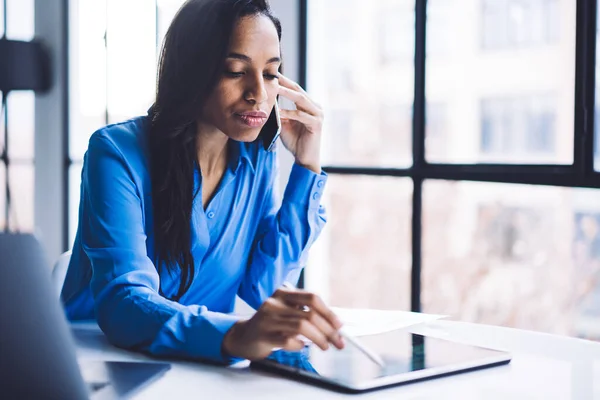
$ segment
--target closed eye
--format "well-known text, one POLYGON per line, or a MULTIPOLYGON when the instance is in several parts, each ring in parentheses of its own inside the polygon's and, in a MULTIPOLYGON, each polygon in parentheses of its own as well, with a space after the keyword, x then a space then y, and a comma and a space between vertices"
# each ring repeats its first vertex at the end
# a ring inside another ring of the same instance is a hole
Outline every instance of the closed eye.
POLYGON ((228 76, 236 78, 243 76, 244 74, 243 72, 227 71, 224 73, 228 76))

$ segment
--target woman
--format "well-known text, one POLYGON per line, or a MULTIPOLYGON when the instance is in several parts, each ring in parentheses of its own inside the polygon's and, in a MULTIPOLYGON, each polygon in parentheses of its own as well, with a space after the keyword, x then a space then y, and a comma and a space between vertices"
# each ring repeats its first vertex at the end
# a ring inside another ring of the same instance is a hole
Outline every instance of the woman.
POLYGON ((156 100, 148 115, 101 129, 92 135, 83 167, 78 231, 62 295, 68 317, 73 320, 94 318, 113 344, 162 356, 182 356, 229 363, 238 358, 255 359, 265 358, 275 346, 296 351, 304 346, 298 335, 307 337, 323 349, 345 345, 338 333, 341 323, 316 295, 303 291, 278 288, 286 281, 297 282, 309 249, 326 222, 319 200, 327 177, 320 169, 321 110, 298 85, 279 74, 281 27, 264 0, 188 0, 175 17, 166 36, 161 56, 156 100), (275 193, 277 162, 275 153, 265 151, 259 133, 280 94, 294 101, 298 110, 281 110, 283 144, 296 158, 282 202, 275 193), (228 314, 232 311, 236 293, 258 311, 250 320, 243 320, 228 314))

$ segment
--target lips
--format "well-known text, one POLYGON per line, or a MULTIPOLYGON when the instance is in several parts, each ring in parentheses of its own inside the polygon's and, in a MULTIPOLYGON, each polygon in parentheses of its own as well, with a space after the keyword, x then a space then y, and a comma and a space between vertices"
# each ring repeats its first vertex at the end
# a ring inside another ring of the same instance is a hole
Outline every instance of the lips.
POLYGON ((245 116, 261 118, 267 118, 268 116, 266 112, 262 111, 258 110, 260 111, 253 111, 237 113, 237 114, 241 116, 245 116))
POLYGON ((237 113, 234 115, 245 125, 249 127, 259 127, 263 125, 267 120, 268 116, 264 111, 251 111, 247 112, 237 113))

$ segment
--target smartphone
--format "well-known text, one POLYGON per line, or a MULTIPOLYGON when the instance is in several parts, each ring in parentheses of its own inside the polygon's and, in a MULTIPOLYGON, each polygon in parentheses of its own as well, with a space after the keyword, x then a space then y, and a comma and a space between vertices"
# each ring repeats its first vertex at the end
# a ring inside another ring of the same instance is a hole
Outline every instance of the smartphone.
POLYGON ((263 127, 259 135, 263 143, 264 149, 269 152, 274 150, 278 138, 279 138, 281 131, 281 123, 278 103, 276 101, 273 109, 267 121, 263 127))

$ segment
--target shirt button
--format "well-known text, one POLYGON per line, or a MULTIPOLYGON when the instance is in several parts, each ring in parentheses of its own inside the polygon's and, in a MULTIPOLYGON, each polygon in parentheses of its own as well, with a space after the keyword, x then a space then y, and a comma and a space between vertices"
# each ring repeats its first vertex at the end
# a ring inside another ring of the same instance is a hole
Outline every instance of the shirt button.
POLYGON ((215 217, 215 213, 211 211, 211 212, 208 213, 207 216, 210 220, 211 219, 215 217))
POLYGON ((313 200, 317 200, 319 198, 320 194, 317 192, 316 191, 313 195, 313 200))
POLYGON ((325 181, 322 180, 318 181, 317 186, 318 188, 322 188, 324 186, 324 182, 325 181))

